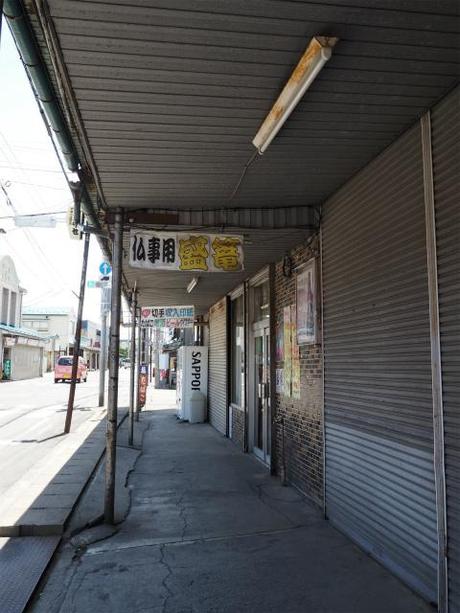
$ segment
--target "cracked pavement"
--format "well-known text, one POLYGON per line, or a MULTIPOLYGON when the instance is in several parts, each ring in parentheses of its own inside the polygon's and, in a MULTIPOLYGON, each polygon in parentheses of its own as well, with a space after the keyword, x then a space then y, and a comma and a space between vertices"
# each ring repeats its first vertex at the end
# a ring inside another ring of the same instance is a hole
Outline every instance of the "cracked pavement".
POLYGON ((207 424, 188 424, 177 422, 172 407, 172 392, 154 390, 154 401, 140 417, 145 425, 142 453, 130 470, 128 485, 131 490, 129 512, 114 535, 78 548, 68 539, 62 546, 30 610, 36 613, 122 613, 306 612, 320 613, 428 613, 431 608, 324 520, 320 511, 292 488, 282 486, 257 459, 240 451, 207 424))

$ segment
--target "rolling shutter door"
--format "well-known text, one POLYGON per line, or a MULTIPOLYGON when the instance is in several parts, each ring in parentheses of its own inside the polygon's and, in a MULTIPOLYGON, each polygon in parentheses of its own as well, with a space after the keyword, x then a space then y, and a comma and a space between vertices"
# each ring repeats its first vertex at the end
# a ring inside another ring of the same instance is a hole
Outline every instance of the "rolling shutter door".
POLYGON ((449 609, 451 613, 458 613, 460 609, 460 205, 459 201, 460 187, 460 152, 459 137, 460 115, 460 89, 458 88, 432 111, 432 137, 438 268, 441 353, 443 389, 447 507, 448 560, 449 576, 449 609))
POLYGON ((25 345, 15 345, 12 351, 12 378, 15 380, 22 380, 40 376, 41 359, 41 349, 38 347, 33 347, 25 345))
POLYGON ((330 520, 371 554, 429 600, 437 601, 437 535, 433 456, 433 429, 425 223, 420 128, 417 124, 325 204, 323 221, 323 272, 324 308, 326 511, 330 520))
POLYGON ((221 434, 226 434, 227 422, 227 340, 227 318, 226 299, 223 299, 213 306, 210 311, 209 324, 209 383, 208 387, 209 393, 209 421, 221 434))

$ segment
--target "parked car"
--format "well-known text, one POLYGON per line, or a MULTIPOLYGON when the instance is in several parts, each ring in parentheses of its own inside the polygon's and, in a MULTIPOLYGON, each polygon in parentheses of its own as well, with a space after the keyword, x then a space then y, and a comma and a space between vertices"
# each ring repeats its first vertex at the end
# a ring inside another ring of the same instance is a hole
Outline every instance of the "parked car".
POLYGON ((131 362, 129 358, 125 358, 120 361, 120 365, 121 367, 127 369, 125 368, 130 368, 131 364, 131 362))
MULTIPOLYGON (((70 381, 72 376, 73 356, 61 356, 56 361, 54 373, 54 383, 70 381)), ((79 357, 78 364, 76 382, 78 383, 87 381, 87 365, 85 360, 81 357, 79 357)))

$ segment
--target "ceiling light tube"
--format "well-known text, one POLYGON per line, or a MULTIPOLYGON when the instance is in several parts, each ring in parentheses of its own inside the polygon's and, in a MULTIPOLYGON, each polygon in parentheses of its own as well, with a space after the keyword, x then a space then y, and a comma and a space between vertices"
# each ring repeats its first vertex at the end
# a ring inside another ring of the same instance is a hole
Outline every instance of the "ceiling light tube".
POLYGON ((187 287, 187 292, 190 294, 197 285, 199 280, 199 277, 194 277, 190 282, 187 287))
POLYGON ((332 55, 332 49, 338 40, 338 38, 314 37, 311 41, 272 108, 260 127, 252 142, 257 149, 259 154, 263 154, 320 71, 332 55))

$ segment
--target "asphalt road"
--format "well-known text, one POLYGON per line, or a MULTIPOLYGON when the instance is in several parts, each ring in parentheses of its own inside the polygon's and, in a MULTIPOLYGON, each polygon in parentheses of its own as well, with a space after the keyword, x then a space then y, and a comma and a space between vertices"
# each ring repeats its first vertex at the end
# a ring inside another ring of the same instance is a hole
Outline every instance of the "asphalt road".
MULTIPOLYGON (((63 431, 70 385, 66 383, 54 383, 53 373, 47 373, 44 377, 13 382, 0 383, 0 465, 3 469, 0 473, 0 495, 31 468, 33 464, 44 456, 48 450, 63 441, 63 431)), ((72 426, 72 430, 89 419, 98 405, 99 372, 88 372, 88 382, 77 384, 72 426)), ((128 389, 129 370, 120 370, 120 383, 119 404, 126 405, 128 389)))

